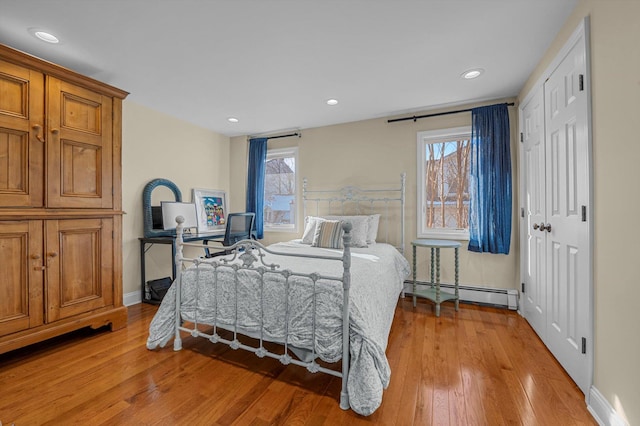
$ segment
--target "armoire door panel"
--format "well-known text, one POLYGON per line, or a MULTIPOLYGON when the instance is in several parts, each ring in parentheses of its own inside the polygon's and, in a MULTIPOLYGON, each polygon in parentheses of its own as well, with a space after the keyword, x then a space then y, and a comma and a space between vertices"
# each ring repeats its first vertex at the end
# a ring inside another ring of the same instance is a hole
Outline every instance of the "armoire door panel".
POLYGON ((45 225, 46 233, 45 255, 47 267, 47 323, 113 304, 112 282, 113 246, 112 239, 113 219, 68 219, 70 220, 47 221, 45 225))
POLYGON ((42 248, 42 221, 17 221, 15 222, 0 222, 0 259, 2 259, 2 269, 0 281, 0 336, 27 329, 42 324, 43 318, 43 273, 41 260, 42 248))
POLYGON ((49 118, 48 131, 53 140, 48 146, 48 170, 47 207, 86 208, 111 208, 113 204, 112 128, 104 123, 111 123, 112 100, 113 99, 50 77, 47 85, 49 92, 49 118))
POLYGON ((12 130, 4 128, 0 128, 0 194, 28 195, 28 158, 29 136, 28 132, 12 130))
POLYGON ((102 119, 102 110, 101 97, 92 96, 95 100, 85 98, 66 92, 61 92, 61 106, 62 104, 61 119, 61 128, 80 131, 99 136, 101 135, 102 119))
POLYGON ((8 69, 10 64, 0 65, 0 92, 3 96, 0 97, 0 114, 7 116, 12 116, 23 119, 28 119, 29 70, 14 66, 10 66, 13 69, 12 76, 2 71, 8 69))
POLYGON ((0 121, 0 207, 41 207, 43 203, 43 181, 42 174, 44 162, 44 139, 43 132, 44 96, 44 76, 40 73, 5 62, 0 60, 0 121))
POLYGON ((69 140, 61 140, 61 155, 62 181, 60 192, 63 197, 97 198, 101 198, 102 194, 102 150, 100 146, 97 146, 69 140))

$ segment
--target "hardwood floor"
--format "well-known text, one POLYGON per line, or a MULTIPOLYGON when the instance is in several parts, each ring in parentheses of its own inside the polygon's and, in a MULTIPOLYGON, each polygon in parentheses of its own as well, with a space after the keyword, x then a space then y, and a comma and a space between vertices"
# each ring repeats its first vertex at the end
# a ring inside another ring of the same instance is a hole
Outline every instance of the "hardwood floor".
POLYGON ((384 425, 596 425, 586 407, 583 395, 550 354, 523 318, 513 311, 462 304, 457 314, 450 303, 442 306, 441 318, 435 318, 432 304, 422 300, 414 310, 409 297, 399 302, 387 349, 392 375, 380 408, 368 418, 339 408, 340 380, 323 374, 312 374, 297 366, 284 366, 274 359, 260 359, 250 353, 186 337, 183 351, 173 352, 172 347, 150 352, 145 347, 148 325, 157 307, 145 304, 129 307, 129 326, 122 331, 81 330, 59 338, 0 355, 0 422, 3 426, 88 424, 93 425, 265 425, 276 424, 299 425, 379 424, 384 425))

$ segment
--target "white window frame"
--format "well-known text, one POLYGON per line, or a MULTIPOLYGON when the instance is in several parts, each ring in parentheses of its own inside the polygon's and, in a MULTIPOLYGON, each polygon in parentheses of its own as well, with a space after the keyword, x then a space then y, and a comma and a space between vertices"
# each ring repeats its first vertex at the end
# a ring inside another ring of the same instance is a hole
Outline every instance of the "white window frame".
POLYGON ((469 240, 469 229, 427 228, 425 225, 426 222, 425 217, 427 209, 426 197, 425 176, 426 171, 424 165, 426 157, 426 145, 445 141, 450 141, 462 138, 471 139, 471 126, 460 127, 417 132, 417 213, 416 218, 417 224, 416 229, 418 238, 428 238, 467 241, 469 240))
POLYGON ((298 147, 291 147, 289 148, 267 149, 266 161, 274 158, 289 157, 294 157, 295 161, 295 193, 294 197, 295 207, 294 217, 295 222, 294 225, 269 225, 264 221, 264 232, 278 232, 297 233, 299 228, 298 212, 300 207, 299 184, 299 174, 298 167, 299 163, 298 158, 298 147))

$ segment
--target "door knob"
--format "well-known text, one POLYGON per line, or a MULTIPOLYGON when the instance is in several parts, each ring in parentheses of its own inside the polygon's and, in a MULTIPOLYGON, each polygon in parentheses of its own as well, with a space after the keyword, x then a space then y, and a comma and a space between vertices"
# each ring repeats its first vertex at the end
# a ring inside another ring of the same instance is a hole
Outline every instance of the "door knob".
POLYGON ((533 224, 533 229, 536 230, 538 230, 540 226, 536 223, 533 224))
POLYGON ((539 231, 544 231, 551 232, 551 224, 544 225, 544 223, 541 223, 539 229, 541 230, 539 231))

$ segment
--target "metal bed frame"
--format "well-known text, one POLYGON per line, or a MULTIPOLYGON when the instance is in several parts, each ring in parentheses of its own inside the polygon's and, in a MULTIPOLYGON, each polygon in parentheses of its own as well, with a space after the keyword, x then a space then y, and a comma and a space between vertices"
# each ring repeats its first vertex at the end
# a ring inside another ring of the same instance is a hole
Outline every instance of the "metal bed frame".
MULTIPOLYGON (((187 333, 194 337, 203 337, 214 343, 223 343, 234 349, 242 349, 255 353, 260 359, 266 356, 279 360, 283 365, 294 364, 304 367, 312 373, 321 372, 341 378, 340 408, 349 409, 349 398, 347 388, 347 380, 349 372, 349 294, 351 279, 351 223, 343 223, 343 242, 344 248, 342 256, 315 256, 303 254, 282 253, 268 248, 253 240, 244 240, 223 249, 233 252, 229 256, 209 258, 189 258, 184 256, 183 248, 188 246, 202 249, 203 245, 184 242, 183 233, 184 218, 180 216, 175 219, 178 223, 176 230, 176 305, 174 347, 175 352, 182 349, 181 331, 187 333), (200 264, 212 266, 216 274, 223 269, 232 270, 237 285, 239 271, 252 271, 260 275, 260 329, 259 336, 248 336, 259 340, 258 346, 251 346, 238 341, 238 335, 246 335, 237 329, 238 288, 236 284, 235 313, 236 322, 231 330, 227 327, 220 327, 214 323, 212 333, 203 332, 199 327, 196 307, 196 320, 192 323, 184 323, 181 316, 181 292, 183 268, 187 264, 195 265, 197 278, 200 264), (342 366, 341 371, 323 367, 316 362, 316 286, 319 280, 341 283, 343 291, 342 332, 342 366), (290 356, 288 323, 289 317, 288 295, 292 277, 303 277, 313 284, 313 305, 312 326, 313 346, 311 352, 311 361, 306 362, 290 356), (284 342, 275 342, 283 346, 284 352, 278 353, 269 351, 264 346, 264 298, 263 292, 266 275, 275 274, 282 276, 285 282, 285 333, 284 342), (279 265, 263 261, 266 254, 305 258, 321 259, 333 262, 341 262, 343 270, 342 276, 333 276, 320 273, 305 274, 286 269, 281 269, 279 265), (233 339, 225 339, 218 334, 218 327, 233 333, 233 339)), ((361 212, 361 205, 367 204, 371 207, 378 202, 383 203, 388 214, 389 203, 399 202, 401 214, 400 235, 400 246, 395 247, 403 253, 404 245, 404 230, 405 184, 406 174, 402 172, 400 188, 364 190, 351 186, 332 191, 311 191, 307 189, 307 178, 303 184, 303 197, 306 216, 306 202, 315 202, 318 213, 320 203, 328 203, 330 212, 332 203, 340 203, 341 213, 345 213, 345 206, 351 203, 355 205, 357 213, 361 212), (375 195, 383 193, 387 195, 377 197, 375 195), (396 192, 399 196, 388 196, 396 192)), ((387 239, 389 233, 387 221, 387 239)))

